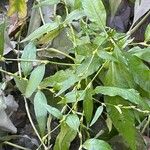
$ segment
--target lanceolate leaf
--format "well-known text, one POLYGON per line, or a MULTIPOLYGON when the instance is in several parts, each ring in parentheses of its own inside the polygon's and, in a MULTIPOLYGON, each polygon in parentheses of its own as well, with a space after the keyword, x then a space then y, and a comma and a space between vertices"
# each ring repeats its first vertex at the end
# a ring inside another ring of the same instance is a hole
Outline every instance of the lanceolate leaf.
POLYGON ((55 117, 59 119, 62 119, 63 115, 62 114, 58 109, 53 107, 49 105, 45 105, 44 104, 43 109, 46 109, 48 112, 49 113, 55 117))
POLYGON ((25 95, 28 99, 30 97, 37 88, 42 80, 44 76, 45 70, 45 65, 43 64, 39 66, 33 70, 30 76, 28 84, 26 90, 25 95))
POLYGON ((83 17, 84 15, 85 17, 85 14, 83 10, 76 10, 72 11, 69 15, 68 14, 65 21, 63 22, 66 23, 70 23, 74 20, 77 20, 83 17))
POLYGON ((58 28, 58 24, 54 22, 52 23, 46 23, 46 24, 42 26, 37 29, 22 41, 23 42, 31 40, 31 41, 37 39, 42 36, 42 35, 51 31, 57 28, 58 28))
POLYGON ((84 100, 83 103, 83 107, 84 113, 86 120, 87 124, 89 124, 92 118, 93 112, 93 99, 92 94, 93 96, 92 89, 88 89, 85 94, 84 100))
POLYGON ((73 141, 77 134, 77 131, 69 127, 67 124, 63 123, 61 125, 61 130, 58 136, 57 137, 54 148, 54 150, 69 150, 70 145, 72 141, 73 141))
POLYGON ((129 68, 131 72, 133 75, 134 81, 142 88, 148 92, 150 92, 150 71, 148 67, 138 58, 135 56, 131 57, 130 56, 129 63, 129 68))
POLYGON ((75 114, 71 114, 67 116, 66 120, 66 124, 71 128, 77 131, 78 131, 79 125, 80 125, 80 121, 77 115, 75 114))
POLYGON ((34 109, 36 117, 40 131, 40 132, 43 137, 45 132, 46 126, 47 115, 47 111, 46 108, 45 110, 43 106, 48 103, 47 102, 45 95, 40 91, 38 91, 35 96, 34 99, 34 109))
POLYGON ((106 22, 106 12, 104 6, 102 2, 102 0, 82 0, 82 5, 86 15, 88 16, 90 20, 98 24, 100 28, 104 28, 102 27, 105 26, 106 22))
POLYGON ((94 139, 90 139, 86 141, 85 142, 83 145, 83 147, 87 150, 112 150, 109 144, 106 142, 102 140, 94 139))
POLYGON ((30 61, 31 59, 31 61, 36 59, 36 49, 35 45, 31 42, 27 45, 26 45, 23 51, 23 53, 21 57, 21 59, 27 60, 27 61, 22 61, 21 63, 21 67, 25 76, 29 75, 30 72, 33 68, 33 62, 29 62, 28 63, 28 59, 30 61))
POLYGON ((127 100, 139 106, 139 107, 143 107, 145 109, 149 109, 148 105, 144 102, 137 91, 133 89, 125 89, 116 87, 102 86, 98 86, 97 88, 96 86, 95 92, 98 94, 99 93, 110 96, 118 96, 122 97, 122 98, 127 100))
POLYGON ((150 58, 150 52, 149 48, 146 48, 142 49, 139 47, 135 47, 133 48, 128 51, 130 56, 131 54, 134 55, 143 60, 149 62, 150 58))
POLYGON ((3 56, 4 46, 5 39, 4 38, 5 26, 5 22, 1 22, 3 23, 0 23, 0 56, 3 56))
POLYGON ((96 111, 94 116, 90 124, 91 127, 98 119, 101 115, 103 111, 103 106, 99 106, 96 111))
POLYGON ((23 18, 26 17, 27 13, 27 9, 26 0, 10 0, 9 2, 9 6, 8 15, 10 16, 17 12, 19 16, 19 18, 23 18))
POLYGON ((25 94, 26 88, 28 84, 28 80, 23 78, 21 78, 18 76, 19 77, 15 76, 14 75, 14 80, 18 89, 20 90, 22 94, 25 94))

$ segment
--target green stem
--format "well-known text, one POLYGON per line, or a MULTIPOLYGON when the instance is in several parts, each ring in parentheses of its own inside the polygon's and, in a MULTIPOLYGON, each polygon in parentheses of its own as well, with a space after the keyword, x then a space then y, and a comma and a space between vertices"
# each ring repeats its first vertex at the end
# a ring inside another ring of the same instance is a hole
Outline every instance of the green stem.
POLYGON ((81 64, 75 64, 63 63, 51 61, 45 60, 34 60, 20 59, 13 59, 7 58, 3 58, 4 60, 2 61, 16 61, 29 62, 36 62, 40 63, 49 64, 47 63, 58 65, 70 66, 74 66, 79 65, 81 64))
POLYGON ((150 10, 141 20, 134 28, 133 25, 135 24, 133 24, 127 33, 127 35, 131 36, 142 24, 147 18, 150 14, 150 10), (133 28, 132 29, 132 27, 133 27, 133 28))
POLYGON ((31 149, 20 146, 7 141, 3 142, 3 143, 11 146, 21 150, 31 150, 31 149))
POLYGON ((30 122, 32 127, 34 130, 34 131, 39 139, 44 148, 44 150, 47 150, 47 148, 40 136, 32 120, 29 110, 26 98, 24 96, 25 106, 28 118, 30 122))

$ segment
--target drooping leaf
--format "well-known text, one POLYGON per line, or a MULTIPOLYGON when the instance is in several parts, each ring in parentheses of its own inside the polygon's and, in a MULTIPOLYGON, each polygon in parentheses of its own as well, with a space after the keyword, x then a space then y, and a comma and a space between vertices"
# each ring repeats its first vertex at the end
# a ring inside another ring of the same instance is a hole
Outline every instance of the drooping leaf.
POLYGON ((49 32, 40 38, 38 42, 39 44, 43 44, 47 43, 51 41, 56 37, 58 36, 61 31, 61 29, 59 28, 57 28, 49 32))
POLYGON ((45 72, 45 65, 43 64, 39 66, 33 70, 30 76, 28 84, 26 90, 25 95, 28 99, 30 97, 37 88, 42 80, 44 76, 45 72))
POLYGON ((71 114, 66 117, 66 121, 65 121, 68 126, 73 129, 77 131, 78 131, 79 125, 80 125, 80 121, 77 115, 75 114, 71 114))
POLYGON ((85 14, 83 10, 76 10, 72 11, 69 15, 68 14, 64 22, 66 24, 72 23, 73 20, 77 20, 83 17, 84 15, 85 17, 85 14))
POLYGON ((53 75, 44 79, 40 84, 41 89, 42 88, 45 88, 49 86, 50 87, 54 87, 55 90, 60 90, 61 88, 61 83, 66 80, 71 76, 72 76, 73 72, 73 71, 68 69, 66 70, 62 70, 58 71, 53 75))
POLYGON ((28 36, 23 40, 21 40, 23 41, 21 42, 32 41, 39 38, 40 37, 44 34, 49 32, 57 28, 58 28, 58 24, 54 22, 52 23, 47 23, 43 25, 37 29, 28 36))
POLYGON ((94 116, 90 124, 91 127, 98 119, 101 115, 103 111, 103 106, 99 106, 96 111, 94 116))
POLYGON ((15 76, 14 75, 14 80, 18 89, 20 90, 22 94, 25 94, 26 88, 28 84, 28 80, 23 78, 21 78, 18 76, 19 77, 15 76))
POLYGON ((145 91, 150 92, 150 71, 148 67, 138 58, 135 56, 131 57, 130 56, 129 63, 129 68, 131 72, 133 75, 134 80, 139 86, 145 90, 145 91))
POLYGON ((26 17, 27 13, 27 8, 26 1, 24 0, 10 0, 9 2, 9 6, 8 15, 10 16, 17 12, 19 16, 19 18, 23 18, 26 17))
POLYGON ((126 65, 124 65, 114 62, 110 62, 109 64, 109 68, 107 73, 105 77, 105 80, 103 81, 106 86, 111 84, 111 86, 114 86, 126 88, 133 88, 134 90, 135 85, 132 75, 126 67, 126 65))
POLYGON ((133 25, 146 13, 150 10, 150 5, 149 0, 136 0, 135 3, 134 10, 134 14, 133 25))
POLYGON ((4 38, 5 34, 4 36, 5 28, 5 22, 4 21, 0 23, 0 56, 3 56, 4 49, 4 45, 5 39, 4 38))
POLYGON ((27 45, 26 45, 24 49, 22 54, 21 59, 27 60, 25 63, 25 61, 21 61, 21 67, 23 72, 25 76, 29 75, 30 72, 33 68, 33 64, 32 60, 35 60, 36 58, 36 49, 35 45, 31 42, 27 45), (28 60, 30 61, 31 59, 31 62, 28 62, 28 60))
POLYGON ((90 20, 98 24, 100 28, 104 28, 102 27, 105 26, 106 22, 106 12, 104 6, 102 2, 102 0, 91 0, 93 1, 89 0, 82 0, 82 6, 84 10, 86 15, 88 16, 90 20))
POLYGON ((137 133, 134 121, 134 116, 133 112, 129 109, 122 109, 122 114, 120 114, 116 108, 112 106, 115 105, 121 104, 125 106, 129 104, 121 98, 119 97, 105 97, 105 103, 108 103, 112 105, 107 105, 107 111, 111 119, 113 124, 115 127, 127 142, 130 147, 132 150, 136 150, 136 131, 137 133))
POLYGON ((98 56, 103 59, 106 60, 117 61, 117 59, 116 58, 112 56, 112 54, 105 51, 99 50, 98 52, 98 56))
POLYGON ((64 92, 72 86, 78 81, 79 81, 79 79, 77 75, 73 74, 71 75, 70 73, 70 77, 61 83, 61 87, 60 91, 55 95, 58 96, 64 92))
POLYGON ((74 90, 72 91, 67 93, 64 98, 60 103, 66 103, 64 104, 68 103, 72 103, 83 100, 85 96, 85 92, 82 90, 78 91, 80 90, 74 90))
POLYGON ((150 52, 149 48, 145 48, 143 49, 139 47, 134 47, 128 51, 129 53, 136 56, 145 61, 149 62, 150 58, 150 52))
POLYGON ((62 123, 61 126, 61 130, 58 136, 57 137, 54 147, 54 150, 69 150, 70 144, 74 139, 76 137, 77 133, 77 131, 69 127, 66 123, 62 123))
POLYGON ((112 149, 108 143, 102 140, 96 139, 88 139, 88 141, 87 139, 83 145, 83 149, 84 148, 87 150, 112 150, 112 149))
POLYGON ((45 95, 44 96, 43 92, 39 91, 35 94, 34 101, 34 107, 35 115, 37 120, 41 135, 44 136, 45 131, 46 127, 47 114, 47 110, 46 109, 45 110, 43 106, 47 104, 47 101, 45 95))
POLYGON ((76 72, 77 76, 78 76, 83 79, 84 79, 89 76, 91 75, 98 70, 98 69, 101 65, 101 61, 97 55, 93 56, 95 57, 88 57, 77 67, 76 72))
POLYGON ((62 114, 58 109, 49 105, 44 105, 44 107, 42 107, 48 111, 48 113, 49 113, 55 117, 59 119, 62 119, 63 115, 62 114))
POLYGON ((148 105, 147 105, 141 97, 139 93, 136 90, 132 89, 125 89, 116 87, 102 86, 97 86, 95 90, 96 94, 100 93, 106 95, 113 97, 114 96, 118 96, 122 97, 122 98, 127 100, 139 106, 139 107, 143 107, 145 109, 149 109, 148 105))
POLYGON ((93 94, 91 89, 88 89, 85 94, 84 100, 83 103, 83 107, 84 113, 86 120, 87 124, 89 124, 92 118, 93 112, 93 99, 92 94, 93 94))

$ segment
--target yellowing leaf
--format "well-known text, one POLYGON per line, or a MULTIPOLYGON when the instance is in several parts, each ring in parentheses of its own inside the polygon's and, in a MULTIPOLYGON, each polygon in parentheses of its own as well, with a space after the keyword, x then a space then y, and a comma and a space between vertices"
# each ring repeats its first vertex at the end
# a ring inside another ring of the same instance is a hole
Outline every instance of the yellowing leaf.
POLYGON ((19 17, 19 18, 23 18, 26 17, 27 13, 27 6, 25 0, 9 0, 9 5, 8 16, 10 16, 17 12, 19 17))

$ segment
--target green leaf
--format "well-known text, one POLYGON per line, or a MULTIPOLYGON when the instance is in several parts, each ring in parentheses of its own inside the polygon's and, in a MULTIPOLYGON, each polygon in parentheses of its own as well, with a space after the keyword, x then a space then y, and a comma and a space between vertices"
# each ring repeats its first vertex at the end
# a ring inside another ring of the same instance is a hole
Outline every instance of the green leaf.
POLYGON ((140 95, 136 90, 132 89, 126 89, 117 87, 101 86, 97 86, 95 90, 96 94, 100 94, 99 93, 113 97, 114 96, 119 96, 126 100, 127 100, 139 106, 139 107, 143 107, 145 109, 149 109, 149 107, 148 106, 140 96, 140 95))
POLYGON ((150 24, 146 27, 145 36, 145 42, 146 42, 150 41, 150 24))
MULTIPOLYGON (((21 59, 30 60, 31 60, 31 61, 36 59, 36 49, 35 45, 31 42, 27 45, 26 45, 23 51, 23 53, 21 57, 21 59)), ((25 76, 28 76, 31 71, 33 68, 33 62, 26 62, 22 61, 21 63, 21 67, 23 72, 25 76)))
POLYGON ((143 60, 149 62, 150 58, 150 49, 149 48, 145 48, 143 49, 139 47, 134 47, 128 51, 129 55, 132 55, 130 54, 134 55, 143 60))
POLYGON ((18 0, 20 1, 16 0, 10 0, 9 3, 8 17, 9 16, 10 16, 17 12, 19 16, 19 18, 23 18, 26 17, 27 13, 27 8, 26 1, 24 0, 18 0))
POLYGON ((44 105, 43 109, 44 107, 50 114, 59 119, 62 119, 63 116, 61 112, 57 109, 49 105, 44 105))
POLYGON ((61 125, 61 130, 58 136, 57 137, 54 147, 54 150, 69 150, 70 144, 75 138, 77 134, 77 131, 69 127, 67 124, 63 123, 61 125))
POLYGON ((37 120, 41 135, 43 138, 45 131, 46 127, 47 115, 47 111, 48 110, 44 109, 44 105, 48 104, 47 103, 47 100, 44 94, 42 93, 44 92, 39 91, 35 94, 34 101, 34 107, 35 115, 37 120))
POLYGON ((60 29, 59 27, 49 32, 40 38, 38 42, 39 44, 43 44, 47 43, 51 41, 56 37, 59 35, 62 30, 63 29, 60 29))
POLYGON ((20 78, 19 76, 17 77, 18 76, 14 76, 14 80, 18 89, 20 90, 22 94, 25 94, 26 88, 28 84, 28 80, 24 78, 20 78))
POLYGON ((117 59, 114 57, 113 57, 111 53, 101 50, 98 51, 98 56, 103 59, 106 60, 115 61, 116 63, 117 59))
POLYGON ((73 129, 77 131, 78 131, 79 125, 80 125, 80 121, 77 115, 75 114, 71 114, 67 116, 66 121, 65 121, 68 126, 73 129))
POLYGON ((32 41, 39 38, 40 37, 44 34, 49 32, 57 28, 58 28, 59 25, 57 23, 53 22, 54 23, 47 23, 43 25, 37 29, 33 32, 27 37, 22 41, 20 42, 32 41))
POLYGON ((69 103, 73 103, 78 101, 76 100, 80 101, 83 100, 85 96, 85 92, 82 90, 78 91, 80 90, 76 91, 78 90, 74 90, 72 91, 67 93, 64 98, 60 103, 66 103, 64 104, 69 103))
POLYGON ((98 24, 100 28, 103 28, 105 26, 106 22, 106 12, 104 6, 102 2, 102 0, 91 0, 93 1, 89 0, 82 0, 82 5, 86 15, 88 16, 90 20, 98 24))
POLYGON ((85 14, 83 10, 75 10, 73 11, 69 14, 67 16, 64 22, 66 24, 72 23, 73 20, 78 20, 83 17, 85 16, 85 14))
POLYGON ((83 149, 84 148, 87 150, 112 150, 109 144, 106 142, 102 140, 94 139, 88 139, 88 141, 87 139, 83 145, 83 149))
POLYGON ((37 88, 42 80, 44 76, 45 72, 45 65, 43 64, 39 66, 33 70, 30 76, 28 84, 26 90, 25 95, 28 99, 30 97, 37 88))
POLYGON ((129 58, 129 62, 128 65, 129 63, 129 68, 133 76, 134 80, 139 86, 145 90, 145 91, 150 92, 150 71, 148 67, 138 58, 135 56, 129 58))
POLYGON ((54 87, 54 90, 60 90, 62 87, 62 82, 66 80, 67 80, 71 75, 72 77, 73 71, 68 69, 66 70, 62 70, 58 71, 53 75, 44 79, 40 84, 40 87, 43 88, 50 87, 54 87))
POLYGON ((82 64, 77 67, 76 72, 77 76, 81 78, 82 79, 84 79, 91 75, 98 70, 98 69, 101 65, 101 61, 99 57, 96 55, 95 56, 87 57, 82 63, 82 64))
POLYGON ((98 119, 101 115, 103 111, 103 106, 99 106, 96 111, 94 116, 90 124, 91 127, 98 119))
POLYGON ((72 75, 70 74, 69 78, 64 81, 61 83, 60 82, 61 86, 61 90, 56 94, 56 97, 63 93, 64 92, 72 86, 78 81, 79 81, 79 79, 77 75, 73 74, 72 75))
POLYGON ((130 73, 128 68, 127 68, 125 64, 122 64, 124 65, 114 62, 110 62, 109 64, 109 68, 107 74, 105 76, 104 84, 110 86, 110 85, 113 86, 121 87, 126 88, 134 88, 135 86, 135 84, 131 73, 130 73))
POLYGON ((118 111, 113 105, 116 105, 121 104, 125 106, 128 106, 128 103, 121 98, 119 97, 105 97, 105 103, 108 103, 112 105, 106 105, 107 111, 111 119, 113 124, 115 127, 127 142, 130 147, 132 150, 136 150, 136 139, 137 141, 136 134, 136 129, 134 121, 134 116, 133 112, 129 109, 122 109, 122 113, 121 115, 118 111))
POLYGON ((0 23, 0 56, 3 56, 4 49, 5 37, 4 38, 5 34, 4 35, 5 31, 5 21, 4 21, 0 23))
MULTIPOLYGON (((110 105, 106 105, 107 110, 108 114, 110 117, 114 126, 127 142, 131 149, 134 150, 136 149, 136 140, 137 142, 136 133, 136 129, 134 121, 134 117, 135 118, 132 110, 128 109, 122 109, 122 114, 120 114, 116 108, 114 106, 122 105, 125 106, 130 106, 130 103, 127 101, 118 96, 112 97, 105 96, 104 99, 105 103, 107 103, 110 105), (128 130, 125 129, 130 129, 128 130)), ((107 86, 113 86, 121 88, 130 88, 130 87, 134 88, 135 84, 134 86, 133 78, 131 78, 130 71, 129 73, 124 64, 122 67, 122 65, 112 62, 111 62, 107 73, 104 80, 104 85, 107 86)))
POLYGON ((83 103, 83 107, 84 113, 86 120, 87 124, 89 124, 92 118, 93 112, 93 99, 92 94, 93 96, 92 89, 88 89, 85 94, 84 100, 83 103))

